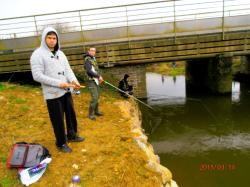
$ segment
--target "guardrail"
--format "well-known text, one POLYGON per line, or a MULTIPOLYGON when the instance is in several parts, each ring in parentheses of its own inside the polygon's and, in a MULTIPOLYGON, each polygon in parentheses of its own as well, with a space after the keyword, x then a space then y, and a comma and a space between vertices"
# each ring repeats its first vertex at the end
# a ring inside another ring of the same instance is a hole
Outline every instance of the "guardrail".
POLYGON ((204 19, 207 18, 222 18, 221 25, 221 30, 224 36, 224 18, 232 16, 246 15, 250 15, 250 1, 242 0, 201 0, 197 3, 193 3, 187 0, 166 0, 164 1, 160 1, 136 4, 107 7, 73 11, 53 13, 19 17, 12 18, 0 19, 0 40, 7 39, 27 37, 40 35, 43 29, 48 26, 53 26, 61 33, 66 33, 83 31, 101 29, 106 28, 127 27, 135 25, 142 25, 156 23, 174 22, 174 32, 176 34, 175 23, 180 21, 204 19))

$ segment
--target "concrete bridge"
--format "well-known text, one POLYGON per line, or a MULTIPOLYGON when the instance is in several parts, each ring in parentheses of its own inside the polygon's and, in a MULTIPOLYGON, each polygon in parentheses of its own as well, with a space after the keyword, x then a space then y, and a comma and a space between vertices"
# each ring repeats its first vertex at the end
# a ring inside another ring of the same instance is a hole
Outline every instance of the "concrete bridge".
POLYGON ((197 82, 202 75, 203 79, 207 81, 206 85, 216 92, 225 93, 232 91, 228 83, 232 80, 231 71, 231 66, 234 62, 242 61, 242 73, 250 74, 249 67, 249 58, 246 56, 250 54, 250 3, 245 1, 229 0, 210 0, 198 3, 191 3, 183 0, 175 1, 170 0, 146 3, 101 8, 30 16, 16 18, 0 19, 0 73, 10 73, 15 72, 30 71, 29 59, 33 50, 40 45, 40 34, 44 27, 49 25, 55 27, 60 33, 62 48, 69 60, 72 67, 77 71, 83 63, 83 54, 88 46, 95 46, 98 52, 97 59, 101 67, 109 67, 127 65, 177 61, 182 60, 187 61, 187 77, 190 82, 197 82), (200 67, 203 66, 203 74, 199 74, 200 67), (216 81, 216 84, 209 84, 216 81), (203 63, 203 65, 197 65, 203 63))

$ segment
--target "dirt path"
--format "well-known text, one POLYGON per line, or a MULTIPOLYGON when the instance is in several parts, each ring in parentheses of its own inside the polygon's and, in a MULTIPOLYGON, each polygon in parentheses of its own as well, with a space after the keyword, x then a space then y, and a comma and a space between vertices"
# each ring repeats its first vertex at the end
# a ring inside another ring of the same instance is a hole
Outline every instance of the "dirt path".
POLYGON ((119 107, 125 101, 115 95, 107 92, 102 92, 100 109, 105 113, 105 116, 98 118, 96 122, 90 121, 87 117, 89 99, 89 95, 86 91, 79 96, 74 95, 75 108, 77 115, 79 134, 85 137, 86 141, 79 143, 71 143, 69 144, 73 151, 71 154, 67 154, 58 152, 54 143, 55 142, 52 128, 49 119, 46 106, 41 93, 41 89, 25 86, 12 85, 1 83, 0 92, 0 142, 0 186, 22 186, 18 179, 16 171, 7 169, 6 166, 7 158, 11 147, 14 142, 22 141, 39 143, 47 147, 52 155, 52 161, 44 175, 37 183, 31 186, 51 186, 67 187, 71 182, 72 175, 81 175, 79 186, 99 187, 104 186, 117 187, 124 186, 139 187, 144 186, 153 187, 161 186, 161 179, 159 175, 145 168, 147 160, 145 153, 138 149, 136 142, 132 139, 130 130, 131 120, 126 113, 126 116, 119 107), (74 168, 73 164, 79 168, 74 168))

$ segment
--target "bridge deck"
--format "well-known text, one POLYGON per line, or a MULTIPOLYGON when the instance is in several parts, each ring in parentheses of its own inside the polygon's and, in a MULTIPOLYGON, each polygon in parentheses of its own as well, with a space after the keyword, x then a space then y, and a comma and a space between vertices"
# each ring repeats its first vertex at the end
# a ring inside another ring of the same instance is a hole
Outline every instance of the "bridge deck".
MULTIPOLYGON (((212 57, 219 54, 242 55, 250 54, 250 31, 239 31, 235 32, 231 32, 226 34, 223 41, 220 33, 177 37, 176 39, 172 38, 161 38, 149 40, 142 40, 111 43, 100 43, 95 45, 97 49, 97 61, 103 66, 107 66, 122 65, 143 63, 164 62, 175 60, 183 60, 197 58, 212 57)), ((24 71, 30 71, 29 59, 32 51, 27 51, 25 52, 16 52, 0 55, 0 73, 4 73, 24 71)), ((69 60, 72 67, 82 65, 83 61, 83 53, 85 52, 86 46, 80 45, 79 46, 69 47, 64 47, 63 49, 69 60)))

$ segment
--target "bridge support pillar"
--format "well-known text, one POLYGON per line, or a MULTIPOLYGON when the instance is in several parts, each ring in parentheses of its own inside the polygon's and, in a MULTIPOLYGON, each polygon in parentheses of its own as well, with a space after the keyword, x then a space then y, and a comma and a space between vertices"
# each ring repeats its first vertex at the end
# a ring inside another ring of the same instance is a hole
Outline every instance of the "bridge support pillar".
POLYGON ((250 56, 241 56, 240 59, 241 57, 240 61, 241 59, 240 74, 250 75, 250 56))
POLYGON ((239 60, 238 65, 238 66, 235 65, 235 62, 234 64, 237 68, 234 72, 234 76, 235 80, 237 80, 241 82, 245 82, 249 83, 250 81, 250 56, 239 56, 238 59, 239 57, 238 62, 239 60))
POLYGON ((204 90, 208 90, 216 94, 224 94, 231 93, 232 89, 232 57, 230 56, 226 56, 220 55, 214 58, 200 59, 188 61, 186 64, 186 74, 187 86, 192 86, 192 87, 204 90))

